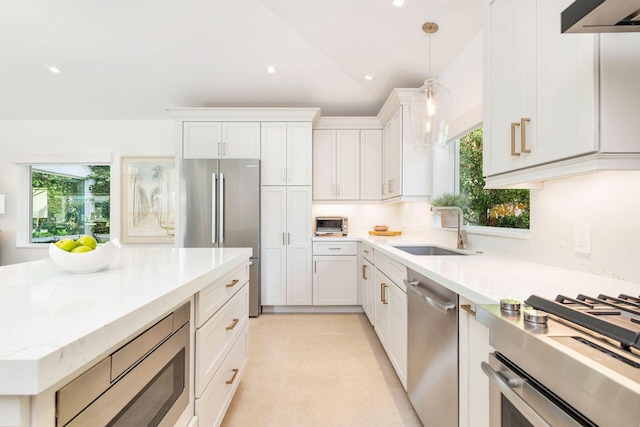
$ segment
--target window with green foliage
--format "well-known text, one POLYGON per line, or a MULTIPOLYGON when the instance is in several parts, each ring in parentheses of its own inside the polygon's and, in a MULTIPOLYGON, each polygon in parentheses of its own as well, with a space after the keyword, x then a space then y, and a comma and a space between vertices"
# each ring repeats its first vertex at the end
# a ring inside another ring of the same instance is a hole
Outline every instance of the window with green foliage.
POLYGON ((110 165, 32 165, 31 170, 31 243, 51 243, 66 237, 75 238, 84 234, 93 235, 100 242, 109 241, 110 225, 110 165))
POLYGON ((478 128, 461 137, 458 141, 459 149, 459 193, 466 196, 468 200, 468 205, 464 210, 465 224, 480 226, 500 227, 524 229, 529 229, 530 221, 529 209, 530 205, 530 190, 520 189, 484 189, 482 149, 483 133, 482 128, 478 128))

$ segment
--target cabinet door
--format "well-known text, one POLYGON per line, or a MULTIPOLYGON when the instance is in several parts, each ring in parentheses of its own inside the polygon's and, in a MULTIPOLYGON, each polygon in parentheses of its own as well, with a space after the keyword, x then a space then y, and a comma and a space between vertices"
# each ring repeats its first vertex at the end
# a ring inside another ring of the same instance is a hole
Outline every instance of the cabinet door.
POLYGON ((394 368, 406 391, 407 386, 407 294, 394 284, 390 283, 387 289, 388 307, 388 320, 389 326, 388 335, 387 352, 394 368))
POLYGON ((360 272, 361 276, 361 297, 363 309, 369 320, 373 326, 375 322, 374 311, 374 300, 375 294, 374 289, 375 285, 374 274, 374 270, 373 265, 363 257, 360 272))
POLYGON ((294 187, 287 187, 287 233, 286 237, 287 251, 287 274, 286 278, 287 288, 287 305, 310 305, 312 301, 312 243, 311 236, 312 224, 311 201, 311 187, 294 187))
POLYGON ((224 158, 247 159, 251 158, 260 159, 260 122, 222 122, 222 152, 224 158))
POLYGON ((402 159, 402 118, 400 108, 384 128, 383 133, 383 199, 387 199, 401 195, 402 181, 401 183, 402 159))
POLYGON ((389 279, 377 269, 374 269, 374 279, 375 283, 374 290, 374 316, 375 320, 374 329, 383 347, 386 349, 388 345, 388 333, 389 329, 388 320, 388 286, 394 286, 389 279))
MULTIPOLYGON (((475 320, 475 316, 462 309, 459 312, 459 426, 464 427, 489 427, 489 398, 487 392, 489 385, 488 379, 481 369, 481 362, 487 362, 489 353, 494 351, 490 345, 489 329, 475 320)), ((461 306, 466 305, 470 310, 475 311, 475 304, 460 297, 459 302, 461 306)))
POLYGON ((287 303, 287 248, 286 244, 287 222, 287 196, 286 187, 262 187, 261 192, 261 301, 262 305, 283 305, 287 303))
POLYGON ((356 130, 338 130, 336 133, 336 198, 339 200, 358 200, 360 196, 360 131, 356 130))
POLYGON ((287 185, 287 123, 283 122, 263 122, 261 126, 261 185, 287 185))
POLYGON ((221 152, 222 124, 219 122, 183 122, 183 157, 186 159, 212 159, 221 157, 221 152))
POLYGON ((313 200, 336 200, 336 130, 313 130, 313 200))
POLYGON ((382 173, 382 130, 360 130, 360 200, 381 200, 382 195, 381 191, 382 173))
POLYGON ((312 124, 309 122, 293 122, 287 124, 287 185, 304 186, 312 186, 312 124))
POLYGON ((573 0, 536 1, 535 51, 536 52, 534 73, 531 77, 532 83, 526 82, 526 99, 535 97, 535 104, 525 113, 532 117, 531 128, 527 130, 526 140, 531 152, 525 158, 528 166, 536 165, 592 152, 598 151, 597 122, 597 94, 598 82, 597 67, 598 63, 596 35, 584 34, 579 37, 569 37, 559 32, 561 12, 571 4, 573 0))
POLYGON ((483 172, 486 176, 524 167, 525 163, 524 156, 520 154, 520 128, 514 128, 513 155, 512 150, 511 123, 520 123, 520 119, 524 117, 524 82, 525 54, 531 47, 525 45, 525 2, 499 0, 485 3, 484 47, 485 55, 484 71, 485 89, 484 105, 483 172))
POLYGON ((357 256, 313 256, 314 269, 313 274, 313 305, 354 305, 358 304, 357 256))

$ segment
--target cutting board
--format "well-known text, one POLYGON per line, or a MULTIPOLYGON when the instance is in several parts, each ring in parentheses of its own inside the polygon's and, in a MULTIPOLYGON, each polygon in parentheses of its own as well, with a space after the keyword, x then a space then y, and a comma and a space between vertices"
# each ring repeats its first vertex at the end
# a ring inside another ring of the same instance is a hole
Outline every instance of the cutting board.
POLYGON ((398 236, 402 234, 402 231, 394 231, 390 230, 384 231, 380 231, 370 230, 372 231, 368 231, 369 235, 378 236, 398 236))

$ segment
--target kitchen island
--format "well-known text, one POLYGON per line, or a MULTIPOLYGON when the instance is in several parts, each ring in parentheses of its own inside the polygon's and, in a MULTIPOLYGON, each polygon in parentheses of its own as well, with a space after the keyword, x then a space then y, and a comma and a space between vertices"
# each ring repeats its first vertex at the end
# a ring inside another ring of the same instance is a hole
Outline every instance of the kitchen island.
POLYGON ((49 421, 40 423, 39 418, 49 419, 55 391, 167 313, 192 297, 210 284, 241 265, 247 264, 252 251, 246 248, 203 249, 139 248, 122 248, 108 269, 90 274, 73 274, 60 269, 50 259, 0 267, 0 320, 3 326, 0 332, 0 425, 48 425, 49 421), (34 396, 47 396, 36 403, 38 408, 34 410, 34 396))

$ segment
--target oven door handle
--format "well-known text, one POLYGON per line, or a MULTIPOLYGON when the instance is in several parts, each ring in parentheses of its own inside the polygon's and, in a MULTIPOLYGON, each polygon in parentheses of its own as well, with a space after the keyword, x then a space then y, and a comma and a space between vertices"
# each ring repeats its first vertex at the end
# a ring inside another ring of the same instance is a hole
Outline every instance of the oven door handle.
POLYGON ((536 412, 532 407, 515 392, 512 388, 521 386, 523 382, 519 377, 509 377, 501 372, 496 372, 487 362, 481 362, 481 368, 488 377, 498 388, 503 395, 515 406, 517 410, 521 412, 530 423, 536 427, 553 427, 548 422, 543 419, 541 415, 536 412))

